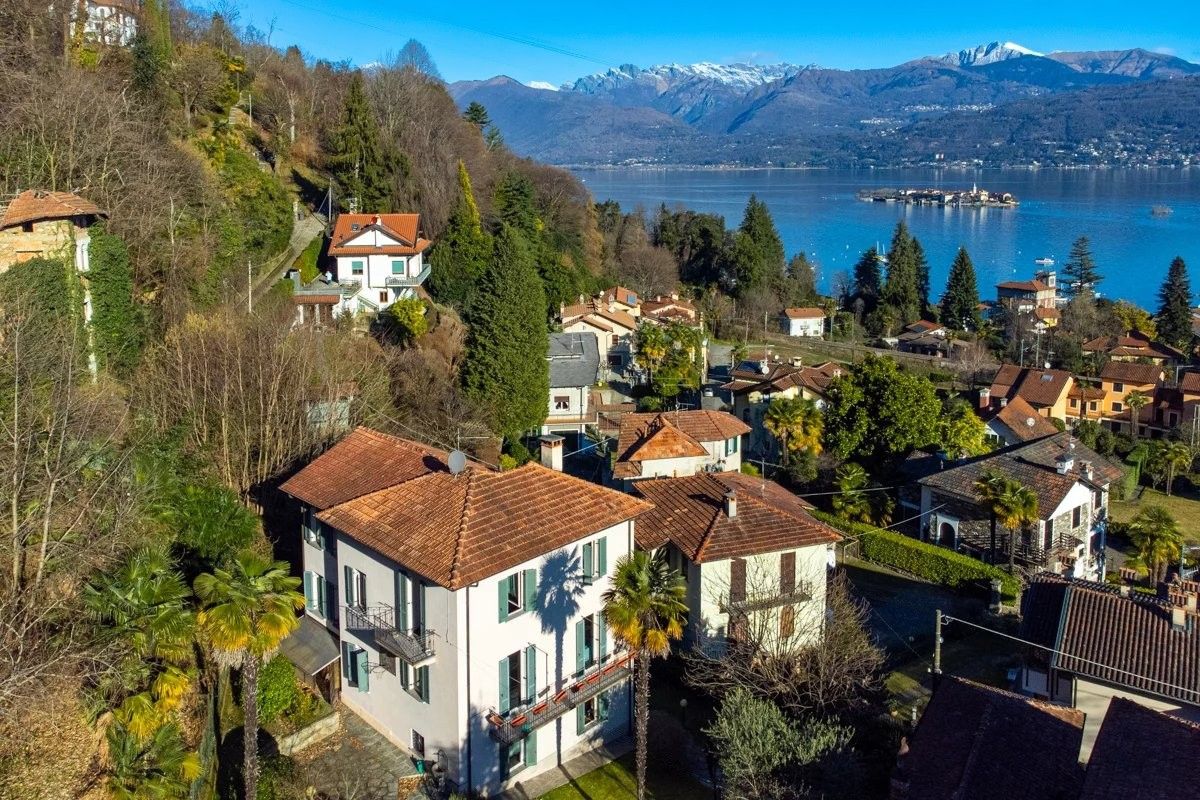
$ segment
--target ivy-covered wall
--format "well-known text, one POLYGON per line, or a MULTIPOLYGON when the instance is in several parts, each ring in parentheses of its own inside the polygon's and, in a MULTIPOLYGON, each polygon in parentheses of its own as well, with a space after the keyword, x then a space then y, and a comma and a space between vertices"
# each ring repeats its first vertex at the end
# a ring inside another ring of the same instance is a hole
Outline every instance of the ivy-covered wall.
POLYGON ((125 243, 119 236, 109 233, 102 224, 91 228, 89 249, 90 269, 87 278, 90 287, 93 311, 91 323, 93 347, 99 365, 120 375, 128 375, 136 364, 144 339, 144 318, 135 301, 129 254, 125 243))

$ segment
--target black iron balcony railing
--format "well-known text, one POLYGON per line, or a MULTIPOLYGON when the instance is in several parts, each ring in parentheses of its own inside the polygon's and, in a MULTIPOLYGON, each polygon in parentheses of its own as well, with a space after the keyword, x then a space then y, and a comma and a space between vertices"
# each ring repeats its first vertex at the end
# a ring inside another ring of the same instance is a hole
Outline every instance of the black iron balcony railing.
POLYGON ((534 730, 560 717, 608 688, 625 680, 630 676, 634 659, 631 654, 614 654, 608 659, 567 684, 552 696, 546 696, 511 711, 505 716, 492 709, 486 717, 491 738, 502 744, 509 745, 525 737, 534 730))
POLYGON ((377 646, 414 666, 418 666, 433 659, 435 655, 432 630, 424 630, 417 632, 402 630, 396 626, 394 609, 386 603, 363 610, 352 606, 346 607, 346 629, 352 631, 369 633, 377 646))
POLYGON ((752 592, 740 597, 721 596, 718 601, 718 608, 723 613, 730 613, 734 612, 747 613, 776 608, 808 601, 812 599, 812 588, 810 583, 801 581, 790 590, 777 589, 758 592, 752 592))

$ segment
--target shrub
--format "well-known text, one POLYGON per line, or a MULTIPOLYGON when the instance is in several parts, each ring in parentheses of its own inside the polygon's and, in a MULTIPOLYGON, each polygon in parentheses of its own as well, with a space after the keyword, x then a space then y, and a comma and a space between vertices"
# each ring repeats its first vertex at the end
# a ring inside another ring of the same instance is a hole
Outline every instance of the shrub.
POLYGON ((283 656, 276 656, 261 668, 258 686, 258 705, 260 722, 264 724, 271 723, 299 704, 303 693, 298 684, 292 664, 283 656))
POLYGON ((828 513, 813 511, 814 516, 858 539, 864 559, 955 589, 967 588, 981 581, 1000 579, 1002 600, 1009 605, 1014 604, 1020 587, 1017 579, 997 567, 958 552, 865 524, 843 520, 828 513))
POLYGON ((302 284, 306 284, 315 280, 319 272, 319 260, 324 244, 322 237, 317 237, 307 245, 294 262, 293 268, 298 270, 302 284))
POLYGON ((274 754, 262 760, 256 795, 259 800, 289 800, 304 796, 304 784, 293 758, 279 754, 274 754))

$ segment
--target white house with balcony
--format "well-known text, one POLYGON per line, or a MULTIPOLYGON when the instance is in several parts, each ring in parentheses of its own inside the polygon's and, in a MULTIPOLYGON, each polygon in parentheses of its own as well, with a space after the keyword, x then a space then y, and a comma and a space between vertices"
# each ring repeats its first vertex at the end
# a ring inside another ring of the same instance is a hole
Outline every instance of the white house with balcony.
MULTIPOLYGON (((601 602, 617 560, 634 548, 634 518, 650 508, 645 502, 532 463, 503 473, 468 463, 461 453, 448 453, 360 427, 287 481, 281 488, 301 504, 306 611, 300 634, 310 638, 307 650, 327 653, 316 660, 343 704, 459 792, 495 797, 581 753, 601 747, 627 734, 631 725, 630 661, 605 628, 601 602)), ((561 465, 561 440, 550 436, 542 455, 545 463, 561 465)))
POLYGON ((336 218, 328 250, 329 266, 323 281, 329 286, 336 285, 341 297, 336 314, 362 312, 374 314, 402 298, 412 297, 428 277, 430 268, 425 258, 425 252, 433 242, 421 236, 420 214, 354 214, 344 213, 336 218))

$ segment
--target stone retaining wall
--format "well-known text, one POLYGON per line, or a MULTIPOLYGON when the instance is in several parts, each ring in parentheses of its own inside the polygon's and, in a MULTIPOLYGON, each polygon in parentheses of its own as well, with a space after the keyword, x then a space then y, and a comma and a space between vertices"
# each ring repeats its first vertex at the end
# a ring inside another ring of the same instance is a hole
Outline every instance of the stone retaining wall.
POLYGON ((341 726, 340 715, 332 711, 329 715, 290 735, 282 737, 277 740, 278 752, 283 755, 292 755, 306 748, 331 736, 339 730, 341 726))

